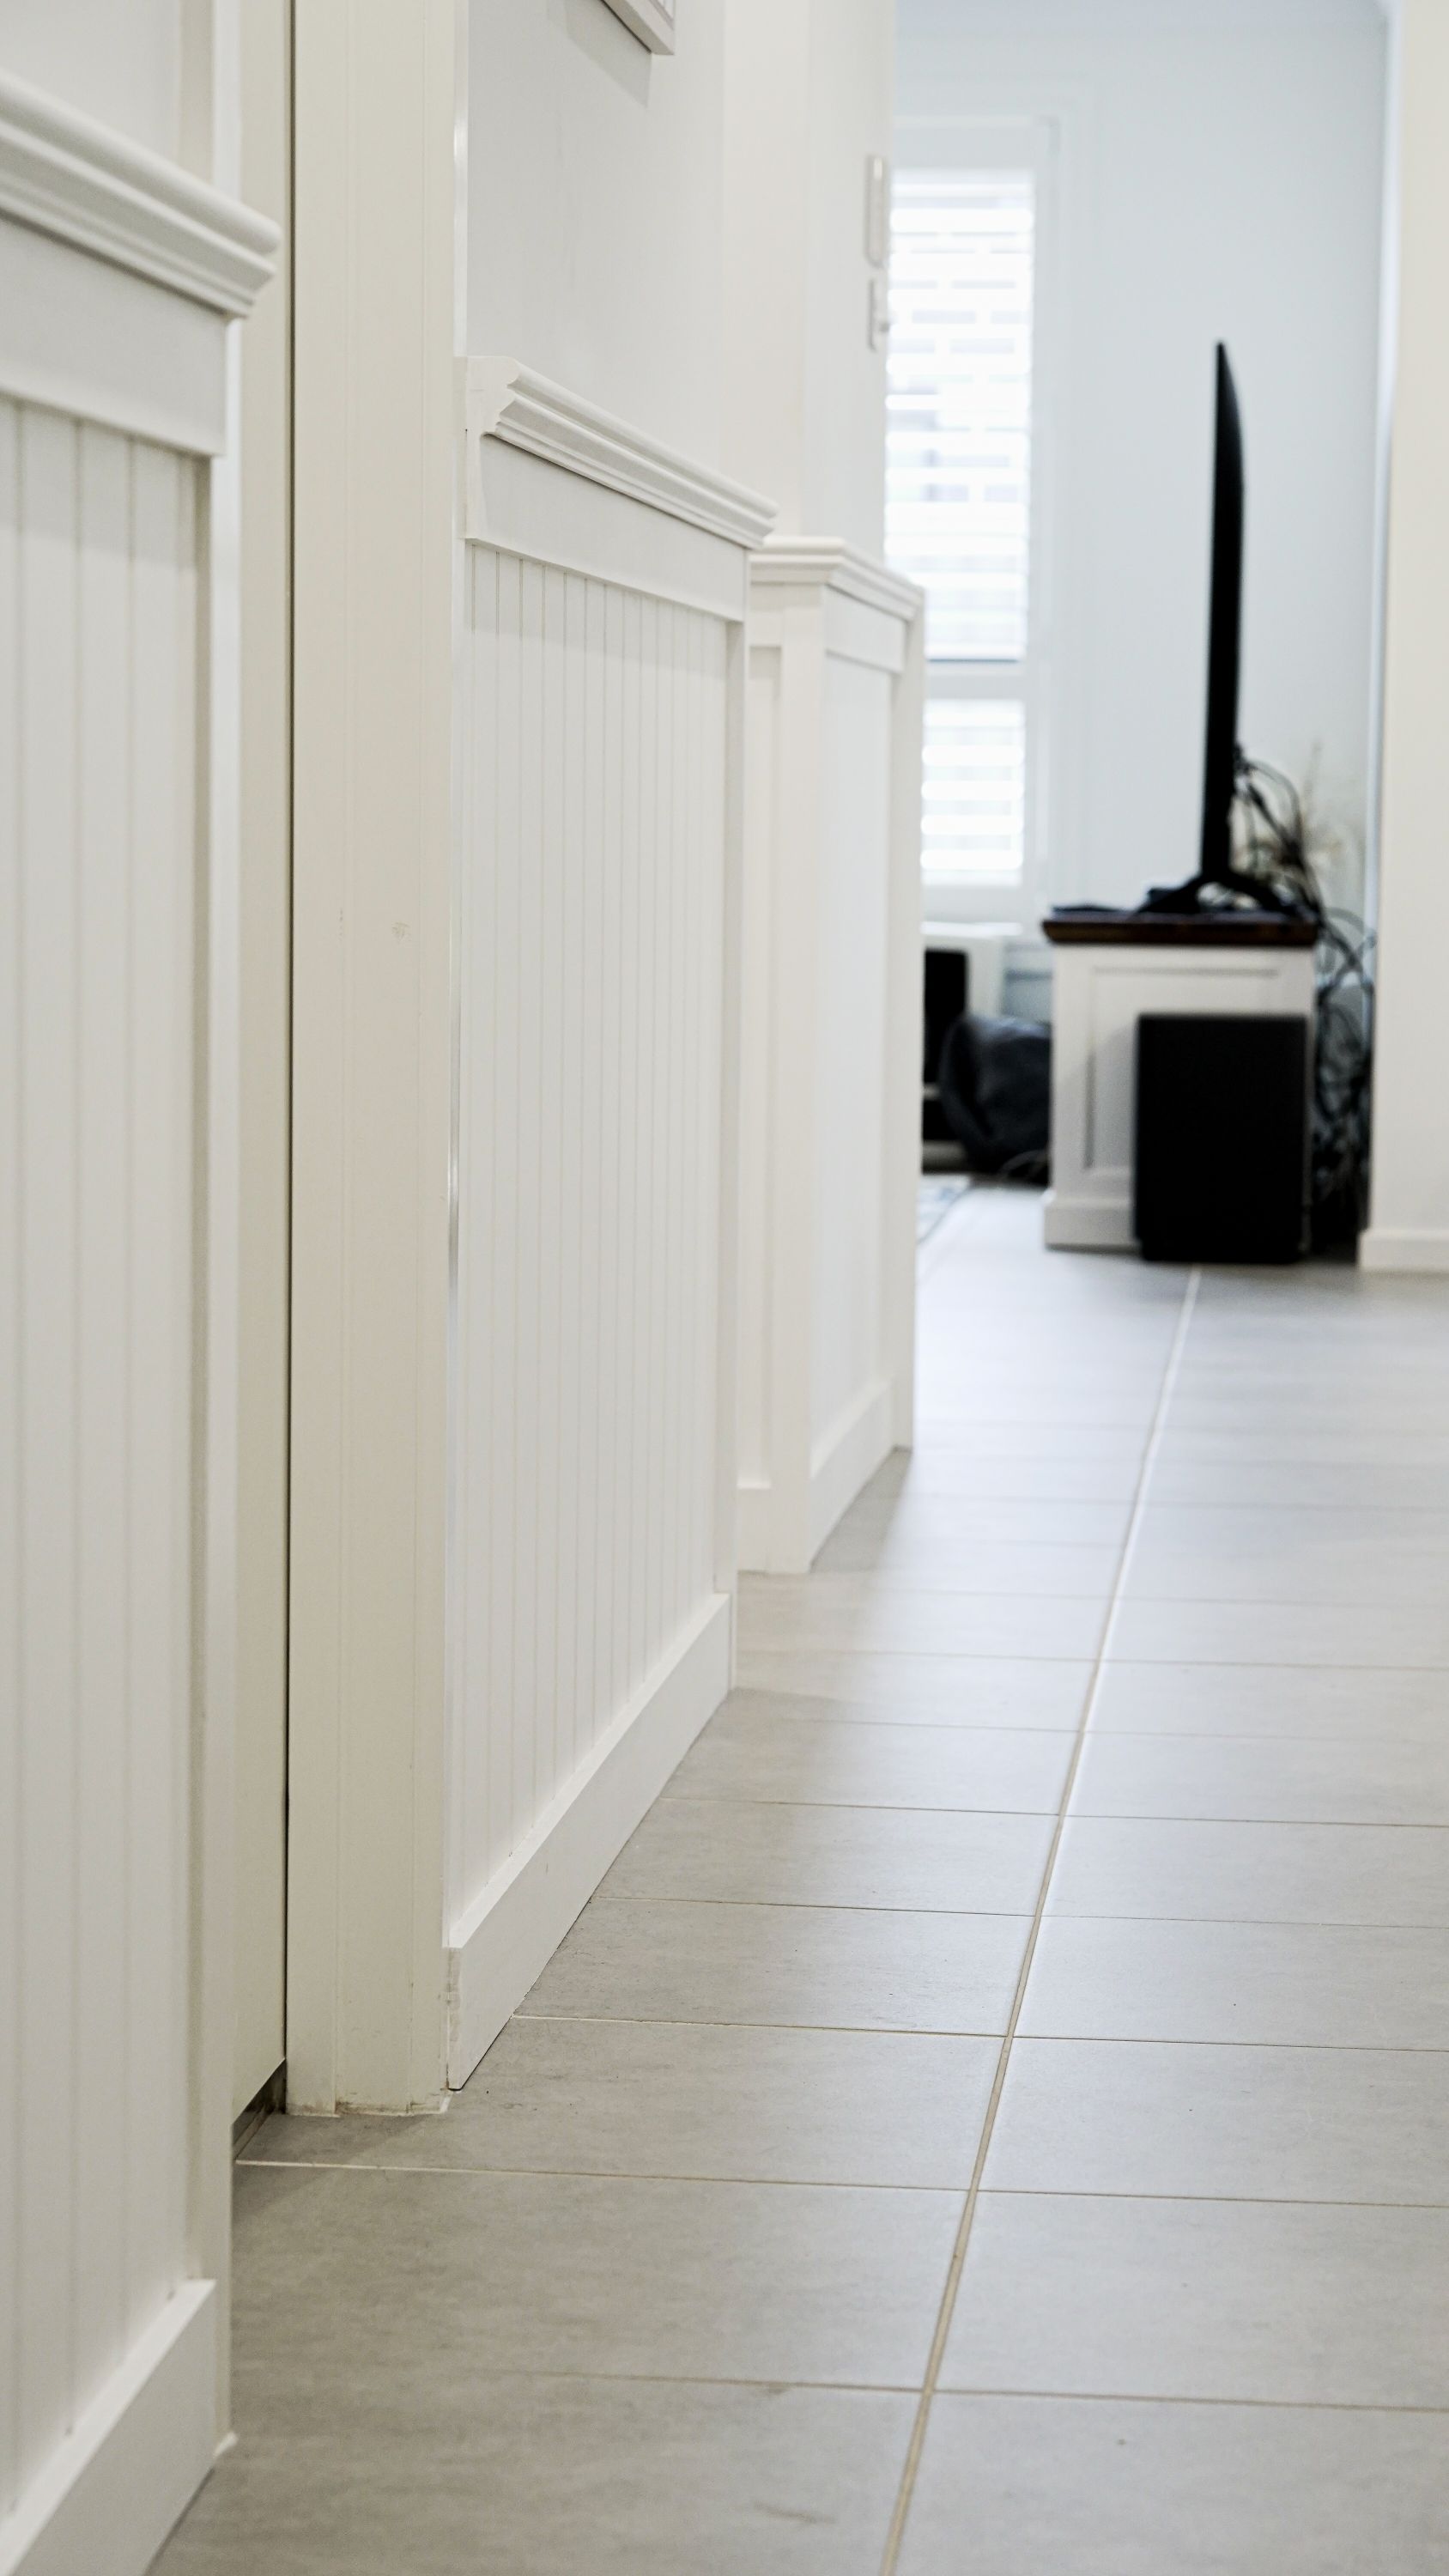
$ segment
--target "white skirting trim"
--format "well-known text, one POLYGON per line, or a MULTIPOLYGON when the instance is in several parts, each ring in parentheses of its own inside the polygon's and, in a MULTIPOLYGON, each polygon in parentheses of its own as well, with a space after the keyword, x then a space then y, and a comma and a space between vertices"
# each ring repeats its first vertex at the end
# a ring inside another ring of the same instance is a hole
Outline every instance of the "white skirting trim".
POLYGON ((815 1444, 807 1487, 799 1484, 786 1493, 772 1482, 741 1482, 737 1494, 737 1560, 742 1573, 806 1574, 834 1528, 893 1449, 910 1444, 911 1428, 908 1413, 898 1420, 897 1389, 885 1380, 867 1388, 824 1438, 815 1444))
POLYGON ((1093 1198, 1071 1199, 1056 1191, 1048 1191, 1044 1206, 1044 1237, 1047 1248, 1097 1250, 1135 1250, 1131 1203, 1093 1198))
POLYGON ((213 2281, 188 2281, 173 2295, 27 2490, 15 2512, 0 2527, 0 2576, 81 2576, 81 2570, 109 2576, 142 2576, 208 2473, 213 2459, 216 2433, 217 2305, 213 2281))
POLYGON ((705 1605, 668 1660, 624 1711, 503 1871, 454 1927, 449 1960, 448 2081, 462 2086, 530 1988, 640 1821, 730 1688, 733 1602, 723 1595, 705 1605))
POLYGON ((816 1447, 811 1462, 809 1508, 809 1555, 811 1563, 841 1518, 893 1449, 894 1391, 889 1383, 883 1381, 868 1389, 816 1447))
POLYGON ((776 1510, 774 1488, 768 1483, 740 1483, 737 1494, 736 1542, 737 1563, 741 1572, 767 1572, 772 1570, 771 1549, 776 1510))
POLYGON ((1384 1274, 1449 1274, 1449 1229, 1398 1229, 1374 1227, 1360 1237, 1359 1266, 1366 1271, 1384 1274))

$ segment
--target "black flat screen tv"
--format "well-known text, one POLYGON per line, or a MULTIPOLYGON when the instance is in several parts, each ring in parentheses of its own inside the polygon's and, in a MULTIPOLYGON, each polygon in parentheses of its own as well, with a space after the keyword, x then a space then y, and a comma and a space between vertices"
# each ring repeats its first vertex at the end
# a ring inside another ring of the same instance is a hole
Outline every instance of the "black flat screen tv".
POLYGON ((1206 883, 1231 883, 1233 876, 1232 822, 1237 770, 1245 509, 1245 476, 1241 417, 1234 377, 1226 348, 1219 343, 1216 354, 1216 426, 1207 715, 1200 876, 1206 883))

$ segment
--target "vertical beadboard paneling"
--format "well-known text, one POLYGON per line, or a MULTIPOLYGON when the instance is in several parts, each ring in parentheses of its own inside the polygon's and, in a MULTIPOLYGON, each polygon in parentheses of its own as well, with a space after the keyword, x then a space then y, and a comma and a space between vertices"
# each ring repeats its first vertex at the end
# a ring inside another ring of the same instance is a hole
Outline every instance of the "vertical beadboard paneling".
POLYGON ((717 615, 478 546, 469 551, 466 792, 461 861, 460 1064, 453 1693, 452 1918, 474 1905, 569 1791, 610 1728, 662 1673, 714 1594, 723 934, 726 851, 727 627, 717 615))
POLYGON ((76 2061, 82 2077, 77 2126, 75 2348, 97 2386, 120 2359, 126 2335, 126 2162, 116 2151, 116 2115, 127 2096, 124 1948, 116 1935, 127 1919, 126 1839, 115 1827, 126 1811, 129 1776, 129 1502, 127 1476, 131 1318, 127 1264, 130 1164, 126 1085, 114 1077, 127 1060, 131 993, 131 799, 115 789, 131 777, 130 705, 115 678, 130 667, 132 462, 124 439, 87 427, 79 433, 78 737, 86 752, 78 768, 78 994, 80 1034, 78 1196, 80 1277, 78 1515, 80 1626, 78 1638, 76 1816, 77 1956, 86 1966, 76 1994, 76 2061))
POLYGON ((24 2369, 20 2417, 20 2481, 54 2448, 67 2429, 73 2373, 75 2062, 75 1544, 77 1238, 76 785, 77 429, 57 414, 27 411, 20 418, 19 618, 21 679, 20 815, 22 1040, 20 1153, 21 1389, 21 1861, 20 2102, 35 2106, 21 2121, 19 2317, 24 2369))
MULTIPOLYGON (((19 1480, 22 1323, 20 1288, 21 1077, 22 1073, 20 848, 23 814, 20 769, 19 678, 19 419, 14 406, 0 403, 0 1678, 0 2070, 18 2076, 21 2038, 20 1983, 24 1957, 21 1910, 21 1754, 19 1724, 23 1676, 20 1623, 21 1525, 19 1480)), ((21 2355, 18 2286, 20 2231, 20 2140, 18 2114, 0 2118, 0 2518, 16 2501, 19 2480, 21 2355)))
POLYGON ((601 916, 598 1158, 601 1184, 597 1221, 600 1378, 594 1498, 595 1668, 603 1689, 613 1701, 627 1623, 623 1402, 620 1333, 622 1246, 625 1233, 624 1172, 632 1157, 632 1119, 625 1116, 624 1067, 632 1030, 632 1005, 626 986, 627 952, 623 900, 624 856, 620 816, 623 763, 623 597, 616 589, 599 587, 589 643, 599 730, 601 916))
POLYGON ((151 2067, 145 2088, 130 2088, 130 2312, 136 2328, 178 2279, 185 2218, 187 2145, 186 1926, 187 1736, 180 1720, 189 1696, 189 1279, 191 1226, 190 1011, 193 967, 192 870, 180 857, 195 846, 190 784, 195 728, 194 480, 176 457, 138 446, 134 457, 132 646, 135 845, 133 951, 138 970, 132 1028, 133 1143, 131 1484, 134 1543, 131 1558, 132 1636, 130 1891, 132 2064, 151 2067))
POLYGON ((774 908, 782 657, 778 645, 754 645, 749 652, 748 715, 751 754, 748 768, 742 936, 745 1027, 741 1067, 740 1133, 742 1162, 752 1185, 742 1190, 739 1265, 740 1334, 739 1469, 742 1488, 768 1489, 772 1465, 773 1343, 771 1327, 771 1211, 774 1188, 772 1085, 774 1077, 774 908))
POLYGON ((0 1494, 0 1648, 6 1659, 0 1870, 0 2090, 7 2107, 0 2187, 0 2511, 15 2505, 186 2272, 189 1835, 192 1145, 197 626, 196 466, 187 458, 57 414, 0 403, 0 725, 6 816, 0 843, 0 1057, 5 1069, 0 1166, 0 1494))
POLYGON ((818 991, 823 998, 816 1017, 815 1205, 811 1443, 826 1443, 889 1370, 883 1337, 882 1288, 886 1256, 882 1188, 886 1037, 890 820, 893 678, 884 672, 830 654, 825 661, 819 899, 818 991))

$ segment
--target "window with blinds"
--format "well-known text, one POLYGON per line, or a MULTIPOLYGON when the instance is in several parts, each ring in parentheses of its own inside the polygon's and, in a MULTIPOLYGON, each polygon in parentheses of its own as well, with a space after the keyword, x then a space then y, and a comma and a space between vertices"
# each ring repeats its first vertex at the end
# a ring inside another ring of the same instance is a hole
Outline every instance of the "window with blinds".
POLYGON ((927 725, 924 866, 932 877, 1021 877, 1025 863, 1030 689, 1033 375, 1037 181, 1032 169, 901 172, 893 193, 888 408, 887 548, 891 562, 926 591, 930 702, 927 725))
POLYGON ((926 708, 923 791, 923 869, 928 876, 1004 876, 1021 872, 1025 837, 1026 711, 1020 700, 929 698, 926 708))

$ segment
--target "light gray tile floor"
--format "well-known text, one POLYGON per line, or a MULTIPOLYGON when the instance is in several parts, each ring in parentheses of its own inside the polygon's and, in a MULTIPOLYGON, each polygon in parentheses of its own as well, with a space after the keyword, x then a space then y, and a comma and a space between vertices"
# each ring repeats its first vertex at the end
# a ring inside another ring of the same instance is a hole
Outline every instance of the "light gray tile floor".
POLYGON ((237 2442, 163 2555, 164 2576, 1189 2576, 1443 2576, 1449 2537, 1449 1309, 1434 1282, 1366 1280, 1344 1266, 1204 1276, 1044 1253, 1031 1196, 974 1189, 931 1242, 921 1306, 921 1443, 885 1466, 806 1580, 745 1585, 738 1686, 463 2093, 436 2118, 268 2122, 237 2177, 237 2442))

